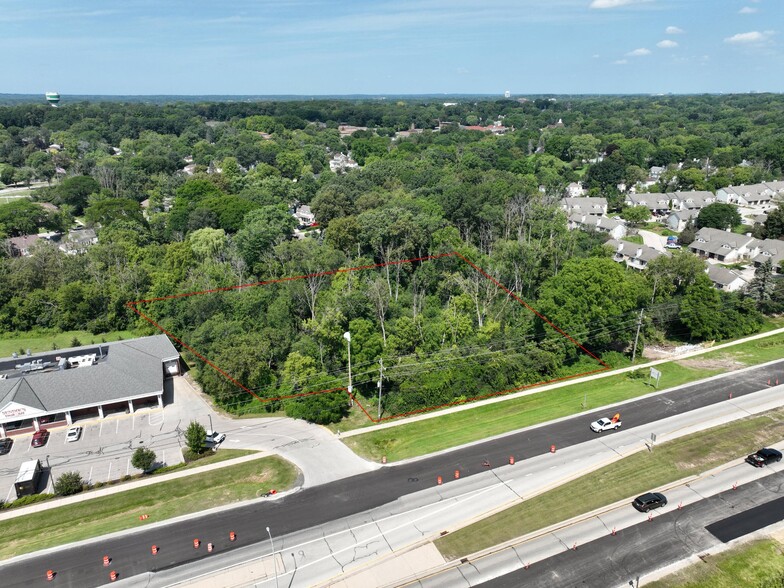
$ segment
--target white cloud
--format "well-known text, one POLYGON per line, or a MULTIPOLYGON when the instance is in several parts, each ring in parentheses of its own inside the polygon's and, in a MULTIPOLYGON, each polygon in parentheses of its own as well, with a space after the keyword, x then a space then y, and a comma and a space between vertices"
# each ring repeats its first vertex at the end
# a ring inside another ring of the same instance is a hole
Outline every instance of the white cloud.
POLYGON ((773 33, 772 31, 766 31, 762 32, 758 31, 751 31, 744 33, 739 33, 724 39, 724 43, 735 44, 760 44, 766 42, 770 38, 773 33))
POLYGON ((664 49, 669 49, 674 48, 678 46, 678 43, 674 41, 670 40, 663 40, 657 43, 657 47, 664 49))
POLYGON ((617 60, 613 62, 616 65, 624 65, 628 63, 628 60, 624 59, 620 59, 622 60, 617 60))
POLYGON ((638 48, 626 54, 627 56, 634 57, 645 56, 650 54, 651 52, 649 49, 645 48, 638 48))
POLYGON ((676 26, 669 26, 665 29, 665 33, 671 35, 680 34, 684 33, 684 30, 676 26))
POLYGON ((741 8, 738 13, 741 14, 753 14, 758 12, 758 8, 746 6, 742 8, 741 8))
POLYGON ((640 4, 646 2, 653 1, 651 0, 592 0, 589 8, 596 9, 609 9, 624 6, 636 4, 640 4))

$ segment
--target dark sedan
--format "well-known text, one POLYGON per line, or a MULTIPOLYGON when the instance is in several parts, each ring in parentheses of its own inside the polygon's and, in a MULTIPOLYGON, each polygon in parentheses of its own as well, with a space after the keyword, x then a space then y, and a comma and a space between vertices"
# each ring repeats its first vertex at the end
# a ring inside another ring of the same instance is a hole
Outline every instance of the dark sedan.
POLYGON ((13 442, 12 438, 2 438, 0 441, 0 455, 8 454, 11 449, 13 442))
POLYGON ((770 448, 763 448, 755 453, 748 456, 745 461, 750 464, 756 467, 760 467, 781 461, 782 457, 782 453, 780 451, 770 448))

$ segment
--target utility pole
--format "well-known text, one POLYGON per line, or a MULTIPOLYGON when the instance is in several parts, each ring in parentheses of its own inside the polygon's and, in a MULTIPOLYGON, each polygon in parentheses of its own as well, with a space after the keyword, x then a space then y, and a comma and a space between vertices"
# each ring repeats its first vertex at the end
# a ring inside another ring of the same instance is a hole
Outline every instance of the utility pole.
POLYGON ((380 373, 378 382, 377 387, 378 385, 378 418, 380 421, 381 415, 381 395, 382 391, 383 369, 384 369, 383 362, 383 358, 379 358, 380 369, 380 373))
POLYGON ((635 359, 639 336, 643 318, 644 312, 644 308, 640 310, 640 315, 638 321, 633 347, 632 362, 633 363, 635 359))

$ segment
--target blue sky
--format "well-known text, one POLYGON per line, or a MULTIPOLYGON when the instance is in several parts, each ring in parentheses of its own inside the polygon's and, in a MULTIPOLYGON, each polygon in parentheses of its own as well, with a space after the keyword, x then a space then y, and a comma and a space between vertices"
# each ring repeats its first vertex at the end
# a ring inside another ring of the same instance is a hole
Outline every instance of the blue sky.
POLYGON ((54 89, 63 94, 360 94, 477 93, 520 95, 547 93, 671 93, 784 91, 784 0, 127 0, 112 2, 105 0, 0 0, 0 47, 4 56, 0 93, 36 93, 54 89))

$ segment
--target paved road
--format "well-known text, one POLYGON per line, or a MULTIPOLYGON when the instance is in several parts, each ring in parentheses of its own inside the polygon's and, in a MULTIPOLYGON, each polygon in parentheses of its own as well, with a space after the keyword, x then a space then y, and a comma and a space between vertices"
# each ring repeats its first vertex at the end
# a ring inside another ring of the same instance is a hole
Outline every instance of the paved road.
MULTIPOLYGON (((206 549, 193 549, 192 538, 209 536, 221 551, 268 540, 266 526, 270 527, 280 536, 370 509, 393 501, 399 497, 433 486, 437 475, 448 476, 454 469, 460 469, 463 477, 487 470, 486 461, 493 467, 506 464, 511 454, 518 460, 547 452, 552 443, 561 448, 583 442, 594 437, 586 424, 605 414, 599 412, 546 425, 452 451, 305 489, 281 500, 267 503, 255 503, 112 539, 102 540, 10 562, 4 566, 4 579, 10 579, 8 586, 31 586, 47 584, 44 575, 47 568, 57 571, 58 585, 85 588, 106 583, 106 571, 100 563, 104 553, 114 554, 113 567, 125 578, 148 571, 176 566, 207 556, 206 549), (161 545, 161 551, 155 558, 150 555, 151 544, 161 545), (228 541, 229 530, 237 532, 237 542, 228 541)), ((622 404, 615 409, 623 414, 624 427, 632 427, 726 400, 731 391, 735 398, 765 388, 768 378, 784 380, 784 361, 772 365, 735 373, 640 400, 622 404)))
MULTIPOLYGON (((629 580, 643 579, 657 570, 692 556, 706 553, 720 545, 721 541, 706 530, 706 526, 719 526, 727 535, 741 536, 754 530, 780 522, 784 514, 781 507, 784 477, 783 471, 690 505, 621 531, 615 536, 609 536, 581 546, 575 551, 567 551, 531 566, 475 586, 486 588, 517 588, 521 586, 551 588, 583 586, 604 588, 628 585, 629 580), (756 519, 754 525, 745 524, 750 519, 756 519)), ((438 584, 422 584, 431 588, 438 584)))

